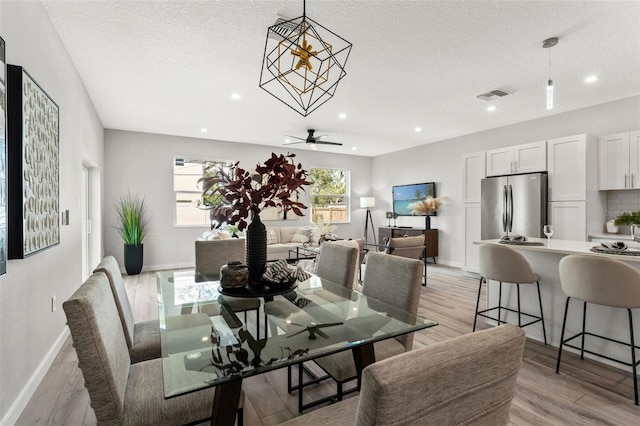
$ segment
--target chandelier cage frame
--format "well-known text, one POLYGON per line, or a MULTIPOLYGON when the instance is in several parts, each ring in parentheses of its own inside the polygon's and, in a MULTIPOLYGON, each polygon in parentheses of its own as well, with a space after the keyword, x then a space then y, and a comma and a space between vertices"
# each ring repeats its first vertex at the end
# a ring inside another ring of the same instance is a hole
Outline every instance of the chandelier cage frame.
POLYGON ((307 116, 333 97, 339 83, 346 75, 345 66, 352 47, 350 42, 303 14, 302 16, 278 23, 268 28, 262 64, 259 86, 280 101, 303 116, 307 116), (286 35, 282 34, 282 27, 288 27, 292 30, 286 35))

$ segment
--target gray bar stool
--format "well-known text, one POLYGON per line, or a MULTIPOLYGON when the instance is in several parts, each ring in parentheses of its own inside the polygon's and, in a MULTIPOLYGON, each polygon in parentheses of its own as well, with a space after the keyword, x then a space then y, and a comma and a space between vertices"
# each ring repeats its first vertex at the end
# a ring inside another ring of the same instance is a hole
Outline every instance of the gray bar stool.
POLYGON ((521 253, 506 246, 490 244, 481 244, 479 248, 479 269, 481 277, 479 283, 479 287, 473 328, 474 332, 476 328, 477 317, 481 316, 498 322, 498 325, 507 322, 501 319, 502 310, 518 313, 518 326, 522 328, 537 323, 541 321, 545 345, 547 342, 539 283, 540 277, 532 271, 531 266, 521 253), (540 316, 521 312, 520 305, 520 284, 535 284, 537 287, 540 310, 540 316), (499 289, 498 306, 479 311, 479 305, 483 281, 487 283, 488 279, 499 281, 499 289), (502 306, 501 302, 503 282, 516 284, 517 292, 517 310, 502 306), (524 324, 522 322, 522 315, 534 319, 524 324), (491 316, 487 313, 495 310, 499 311, 497 318, 491 316))
POLYGON ((633 371, 634 394, 635 404, 639 405, 638 396, 637 367, 640 363, 636 358, 635 350, 640 348, 635 346, 633 324, 632 309, 640 308, 640 272, 623 262, 610 258, 585 255, 570 255, 562 259, 559 264, 559 268, 562 290, 567 295, 561 337, 558 354, 556 373, 559 373, 562 350, 563 345, 579 350, 582 360, 584 356, 584 352, 614 361, 626 366, 631 366, 633 371), (623 308, 628 311, 630 339, 629 343, 590 333, 585 331, 585 323, 587 303, 591 303, 616 308, 623 308), (584 349, 585 336, 591 336, 631 347, 631 363, 600 354, 584 349), (564 338, 569 302, 572 297, 583 302, 582 332, 566 339, 564 338), (582 336, 580 346, 571 345, 567 342, 582 336))

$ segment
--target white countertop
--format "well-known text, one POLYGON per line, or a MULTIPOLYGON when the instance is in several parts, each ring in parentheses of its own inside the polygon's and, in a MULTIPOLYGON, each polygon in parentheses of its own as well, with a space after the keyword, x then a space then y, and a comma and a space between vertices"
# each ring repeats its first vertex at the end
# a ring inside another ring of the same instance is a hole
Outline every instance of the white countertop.
MULTIPOLYGON (((568 255, 569 254, 584 254, 596 256, 604 256, 614 258, 623 261, 636 262, 640 262, 640 256, 597 253, 590 251, 591 248, 599 244, 589 241, 579 241, 552 239, 549 241, 543 238, 536 238, 530 237, 528 241, 542 241, 544 245, 533 246, 521 245, 507 245, 510 247, 519 250, 542 252, 568 255)), ((500 244, 497 238, 492 240, 488 240, 474 241, 474 244, 500 244)))
POLYGON ((620 241, 632 241, 632 239, 630 233, 619 233, 615 234, 609 233, 596 233, 588 235, 589 238, 596 239, 602 239, 620 241))

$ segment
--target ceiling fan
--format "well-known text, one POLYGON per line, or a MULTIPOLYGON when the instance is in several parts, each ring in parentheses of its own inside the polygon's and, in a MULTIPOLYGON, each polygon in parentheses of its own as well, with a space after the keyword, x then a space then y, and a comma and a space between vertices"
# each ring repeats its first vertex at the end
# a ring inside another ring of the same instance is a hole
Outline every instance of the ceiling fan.
POLYGON ((325 134, 317 136, 314 136, 315 129, 308 129, 308 134, 307 139, 294 136, 286 135, 287 137, 299 140, 301 142, 291 142, 283 144, 285 145, 290 145, 303 143, 310 144, 321 145, 319 144, 329 145, 342 146, 342 143, 327 141, 320 139, 327 135, 325 134))

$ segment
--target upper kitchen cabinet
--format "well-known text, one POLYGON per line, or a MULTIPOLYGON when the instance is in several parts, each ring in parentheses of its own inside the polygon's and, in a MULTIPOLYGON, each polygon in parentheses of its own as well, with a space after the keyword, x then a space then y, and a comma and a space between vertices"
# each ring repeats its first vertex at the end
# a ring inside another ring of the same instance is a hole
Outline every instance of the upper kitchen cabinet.
POLYGON ((546 141, 542 141, 486 151, 486 176, 495 176, 546 171, 547 169, 547 150, 546 141))
POLYGON ((639 174, 640 170, 640 131, 629 132, 602 136, 599 139, 599 190, 636 189, 640 188, 639 174))
POLYGON ((485 151, 482 152, 467 154, 463 156, 463 202, 468 203, 479 203, 481 200, 481 181, 485 176, 485 151))
POLYGON ((548 152, 547 156, 548 168, 548 197, 549 201, 582 201, 587 199, 587 144, 590 143, 590 149, 595 153, 596 147, 594 138, 584 134, 554 139, 547 141, 547 146, 548 152))

